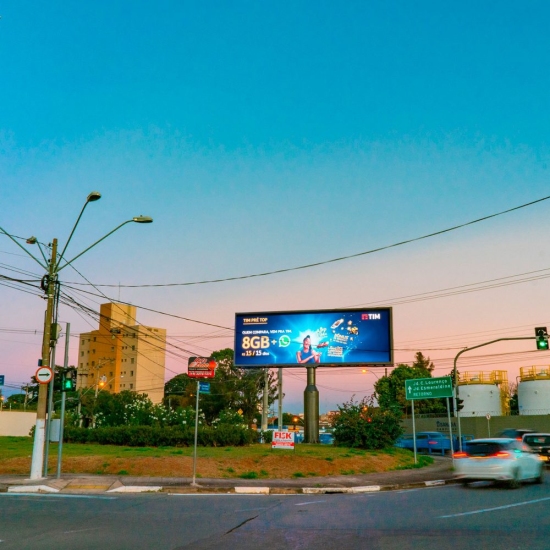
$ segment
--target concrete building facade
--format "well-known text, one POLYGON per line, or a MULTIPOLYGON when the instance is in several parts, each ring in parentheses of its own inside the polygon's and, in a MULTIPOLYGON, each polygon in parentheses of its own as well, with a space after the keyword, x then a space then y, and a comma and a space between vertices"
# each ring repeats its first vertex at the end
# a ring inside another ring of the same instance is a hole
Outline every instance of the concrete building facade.
POLYGON ((108 303, 100 305, 100 318, 98 330, 80 334, 77 370, 77 389, 88 389, 95 392, 106 391, 114 393, 129 390, 147 394, 153 403, 161 403, 164 393, 166 330, 161 328, 139 325, 136 320, 136 306, 117 303, 108 303))

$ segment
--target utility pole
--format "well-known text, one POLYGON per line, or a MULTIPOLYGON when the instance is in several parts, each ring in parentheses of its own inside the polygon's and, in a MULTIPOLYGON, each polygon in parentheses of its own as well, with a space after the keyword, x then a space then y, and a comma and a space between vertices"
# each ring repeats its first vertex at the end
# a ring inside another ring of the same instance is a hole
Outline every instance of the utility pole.
MULTIPOLYGON (((57 239, 53 239, 48 275, 43 279, 46 287, 46 298, 47 302, 44 323, 41 366, 50 367, 50 345, 51 327, 53 319, 54 305, 54 300, 56 292, 56 277, 57 239)), ((39 384, 38 393, 37 416, 36 420, 30 479, 39 479, 42 477, 44 457, 46 411, 48 388, 48 384, 39 384)))

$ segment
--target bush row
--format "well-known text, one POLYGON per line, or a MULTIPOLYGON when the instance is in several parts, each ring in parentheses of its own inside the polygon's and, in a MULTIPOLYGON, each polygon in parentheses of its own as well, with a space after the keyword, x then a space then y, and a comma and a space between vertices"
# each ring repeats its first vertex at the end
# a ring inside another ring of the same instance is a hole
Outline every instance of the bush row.
MULTIPOLYGON (((95 443, 109 445, 134 446, 138 447, 145 446, 149 447, 168 446, 178 447, 185 446, 192 446, 194 442, 194 428, 138 426, 127 426, 92 428, 83 428, 67 426, 64 430, 64 441, 71 443, 95 443)), ((197 437, 198 446, 242 446, 257 442, 257 432, 241 426, 227 425, 222 424, 216 427, 206 426, 199 426, 197 437)))

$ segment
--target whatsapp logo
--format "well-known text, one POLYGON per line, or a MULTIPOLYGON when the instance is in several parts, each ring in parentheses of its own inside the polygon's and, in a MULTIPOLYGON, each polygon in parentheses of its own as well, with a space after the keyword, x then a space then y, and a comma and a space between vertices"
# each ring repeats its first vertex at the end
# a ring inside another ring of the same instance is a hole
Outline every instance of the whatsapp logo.
POLYGON ((282 347, 287 347, 290 345, 291 341, 290 337, 286 335, 282 335, 279 339, 279 346, 282 347))

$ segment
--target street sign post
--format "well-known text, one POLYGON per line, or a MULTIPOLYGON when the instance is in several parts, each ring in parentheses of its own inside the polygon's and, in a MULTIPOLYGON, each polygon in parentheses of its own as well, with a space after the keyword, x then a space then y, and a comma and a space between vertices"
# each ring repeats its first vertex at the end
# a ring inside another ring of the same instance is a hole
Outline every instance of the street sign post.
POLYGON ((51 381, 53 377, 53 373, 52 369, 46 366, 41 366, 43 367, 39 367, 35 374, 35 377, 37 381, 41 384, 47 384, 51 381))
POLYGON ((411 401, 413 428, 414 459, 417 463, 416 432, 415 425, 414 400, 446 398, 447 412, 449 429, 450 447, 451 456, 453 456, 454 451, 452 431, 450 416, 449 398, 453 396, 452 380, 450 376, 444 376, 446 377, 410 379, 405 381, 405 389, 406 399, 411 401))

